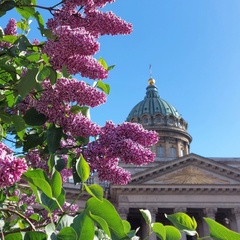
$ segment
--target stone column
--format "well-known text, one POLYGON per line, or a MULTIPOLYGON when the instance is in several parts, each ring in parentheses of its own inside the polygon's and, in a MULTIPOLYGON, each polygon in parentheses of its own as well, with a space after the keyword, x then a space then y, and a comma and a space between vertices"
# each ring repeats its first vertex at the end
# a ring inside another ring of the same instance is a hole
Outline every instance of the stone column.
MULTIPOLYGON (((214 220, 215 220, 215 216, 217 212, 217 208, 210 208, 212 207, 203 209, 203 214, 204 212, 205 217, 212 218, 214 220)), ((204 220, 203 225, 203 232, 204 236, 202 237, 209 236, 209 228, 206 222, 204 220)))
POLYGON ((235 218, 236 228, 237 229, 232 229, 238 232, 240 232, 240 207, 237 207, 233 209, 232 212, 235 218))
POLYGON ((125 207, 118 207, 118 209, 117 209, 119 214, 122 219, 123 220, 127 220, 128 212, 129 212, 129 208, 125 207))
MULTIPOLYGON (((158 208, 150 208, 149 210, 151 214, 152 219, 152 223, 156 222, 156 216, 158 212, 158 208)), ((156 240, 157 238, 155 234, 153 233, 149 236, 148 240, 156 240)))

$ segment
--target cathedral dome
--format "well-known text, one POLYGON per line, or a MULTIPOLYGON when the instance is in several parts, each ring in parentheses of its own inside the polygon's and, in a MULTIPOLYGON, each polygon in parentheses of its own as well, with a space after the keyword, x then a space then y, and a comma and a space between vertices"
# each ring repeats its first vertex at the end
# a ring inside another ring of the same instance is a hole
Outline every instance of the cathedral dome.
POLYGON ((148 81, 149 85, 146 89, 146 94, 145 98, 133 107, 128 116, 126 121, 140 123, 147 128, 151 128, 151 126, 160 126, 158 125, 167 126, 183 129, 187 130, 187 123, 181 116, 176 109, 176 108, 166 101, 159 96, 158 90, 155 84, 155 80, 151 78, 148 81))

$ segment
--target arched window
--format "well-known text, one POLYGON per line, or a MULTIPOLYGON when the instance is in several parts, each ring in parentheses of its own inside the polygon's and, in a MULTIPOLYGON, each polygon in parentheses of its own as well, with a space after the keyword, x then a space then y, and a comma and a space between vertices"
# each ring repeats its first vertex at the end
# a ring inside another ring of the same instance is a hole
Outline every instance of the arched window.
POLYGON ((174 121, 172 117, 171 116, 168 120, 168 123, 171 125, 173 125, 174 121))
POLYGON ((133 118, 132 117, 131 122, 136 123, 138 122, 138 119, 137 118, 133 118))
POLYGON ((156 116, 155 119, 155 123, 161 123, 162 120, 160 116, 156 116))
POLYGON ((142 118, 142 124, 148 124, 149 122, 149 117, 146 115, 145 114, 142 118))

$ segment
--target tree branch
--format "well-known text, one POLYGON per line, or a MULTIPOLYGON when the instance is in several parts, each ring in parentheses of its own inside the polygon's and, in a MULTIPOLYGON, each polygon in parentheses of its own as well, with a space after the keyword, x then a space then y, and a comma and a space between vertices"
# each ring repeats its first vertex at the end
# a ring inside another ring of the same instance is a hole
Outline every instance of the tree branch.
POLYGON ((17 211, 12 209, 6 208, 0 208, 0 211, 6 212, 10 212, 17 215, 25 220, 30 225, 30 229, 34 231, 36 231, 36 229, 32 222, 25 216, 17 211))

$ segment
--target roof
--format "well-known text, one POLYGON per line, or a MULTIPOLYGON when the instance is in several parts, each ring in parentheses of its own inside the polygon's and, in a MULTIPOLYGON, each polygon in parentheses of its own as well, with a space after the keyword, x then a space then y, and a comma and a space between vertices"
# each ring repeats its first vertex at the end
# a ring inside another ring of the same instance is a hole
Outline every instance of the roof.
POLYGON ((170 125, 181 128, 187 129, 187 124, 178 112, 175 107, 160 97, 159 92, 158 94, 158 89, 155 84, 155 81, 151 78, 149 80, 149 84, 146 89, 146 94, 145 98, 133 107, 128 116, 126 121, 133 122, 137 122, 143 124, 152 125, 161 123, 161 124, 166 126, 170 125))

